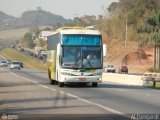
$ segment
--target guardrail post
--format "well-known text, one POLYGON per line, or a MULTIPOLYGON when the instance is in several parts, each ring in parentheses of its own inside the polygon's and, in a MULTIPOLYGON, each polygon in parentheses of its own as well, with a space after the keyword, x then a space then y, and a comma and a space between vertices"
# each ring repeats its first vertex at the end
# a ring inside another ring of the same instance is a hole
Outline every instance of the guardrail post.
POLYGON ((156 81, 153 80, 153 87, 156 87, 156 81))

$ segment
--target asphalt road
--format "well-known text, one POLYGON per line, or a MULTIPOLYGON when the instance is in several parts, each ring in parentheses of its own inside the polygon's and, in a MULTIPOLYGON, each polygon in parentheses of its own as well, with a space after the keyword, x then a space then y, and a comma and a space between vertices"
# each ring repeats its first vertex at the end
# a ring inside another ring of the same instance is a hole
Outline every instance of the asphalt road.
MULTIPOLYGON (((160 91, 143 87, 137 87, 121 85, 110 83, 103 83, 99 84, 98 88, 92 88, 91 85, 83 86, 78 86, 68 85, 63 88, 60 88, 56 85, 51 85, 46 72, 38 70, 32 70, 26 69, 20 70, 15 70, 11 71, 10 69, 6 68, 0 68, 0 114, 17 115, 19 119, 26 119, 24 120, 33 119, 49 119, 54 118, 58 119, 58 118, 70 120, 75 119, 81 119, 85 120, 85 119, 89 120, 90 119, 94 120, 101 119, 112 119, 116 120, 131 119, 132 115, 145 114, 160 114, 160 91)), ((160 116, 156 116, 155 119, 160 119, 160 116)))

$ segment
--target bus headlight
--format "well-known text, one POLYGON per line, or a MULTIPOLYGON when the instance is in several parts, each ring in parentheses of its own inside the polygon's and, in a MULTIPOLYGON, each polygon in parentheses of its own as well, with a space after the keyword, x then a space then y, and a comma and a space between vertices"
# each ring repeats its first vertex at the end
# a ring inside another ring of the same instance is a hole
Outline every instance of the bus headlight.
POLYGON ((61 72, 61 74, 71 76, 71 73, 63 72, 61 72))
POLYGON ((97 76, 101 76, 102 74, 100 71, 99 73, 95 73, 92 75, 97 76))

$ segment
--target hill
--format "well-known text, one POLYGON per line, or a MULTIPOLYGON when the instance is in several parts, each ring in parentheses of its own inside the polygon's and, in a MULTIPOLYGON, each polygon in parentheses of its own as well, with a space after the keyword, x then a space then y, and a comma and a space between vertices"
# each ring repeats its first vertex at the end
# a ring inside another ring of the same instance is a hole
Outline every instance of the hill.
POLYGON ((21 17, 17 18, 10 16, 2 12, 0 12, 0 31, 3 30, 13 29, 29 27, 33 25, 46 26, 54 26, 52 25, 59 23, 57 24, 62 24, 62 25, 68 22, 67 19, 63 18, 63 16, 58 15, 42 10, 34 10, 30 11, 27 11, 22 14, 21 17))
POLYGON ((58 15, 48 12, 41 10, 33 10, 31 11, 27 11, 23 13, 20 19, 22 19, 22 21, 28 25, 36 25, 34 24, 39 25, 52 25, 56 23, 58 23, 62 24, 67 23, 67 20, 62 17, 63 16, 58 15))
POLYGON ((10 15, 7 15, 7 14, 1 11, 0 12, 0 20, 5 20, 12 19, 16 18, 10 15))

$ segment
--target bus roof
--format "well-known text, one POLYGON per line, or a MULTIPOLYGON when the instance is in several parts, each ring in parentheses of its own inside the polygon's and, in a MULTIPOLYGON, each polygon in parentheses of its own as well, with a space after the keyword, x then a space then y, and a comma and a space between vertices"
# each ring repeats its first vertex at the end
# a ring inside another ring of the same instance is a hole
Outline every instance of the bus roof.
POLYGON ((60 34, 83 34, 96 35, 100 35, 100 32, 99 31, 86 29, 87 30, 81 29, 69 29, 65 30, 62 30, 61 29, 60 34))
POLYGON ((63 35, 64 34, 83 34, 96 35, 100 35, 100 32, 96 30, 91 29, 84 27, 80 27, 74 26, 76 27, 64 27, 57 30, 57 32, 58 32, 63 35))
POLYGON ((61 28, 57 30, 50 35, 53 35, 59 33, 62 35, 65 34, 80 34, 93 35, 101 35, 101 33, 100 32, 96 30, 90 29, 83 27, 65 27, 61 28))

